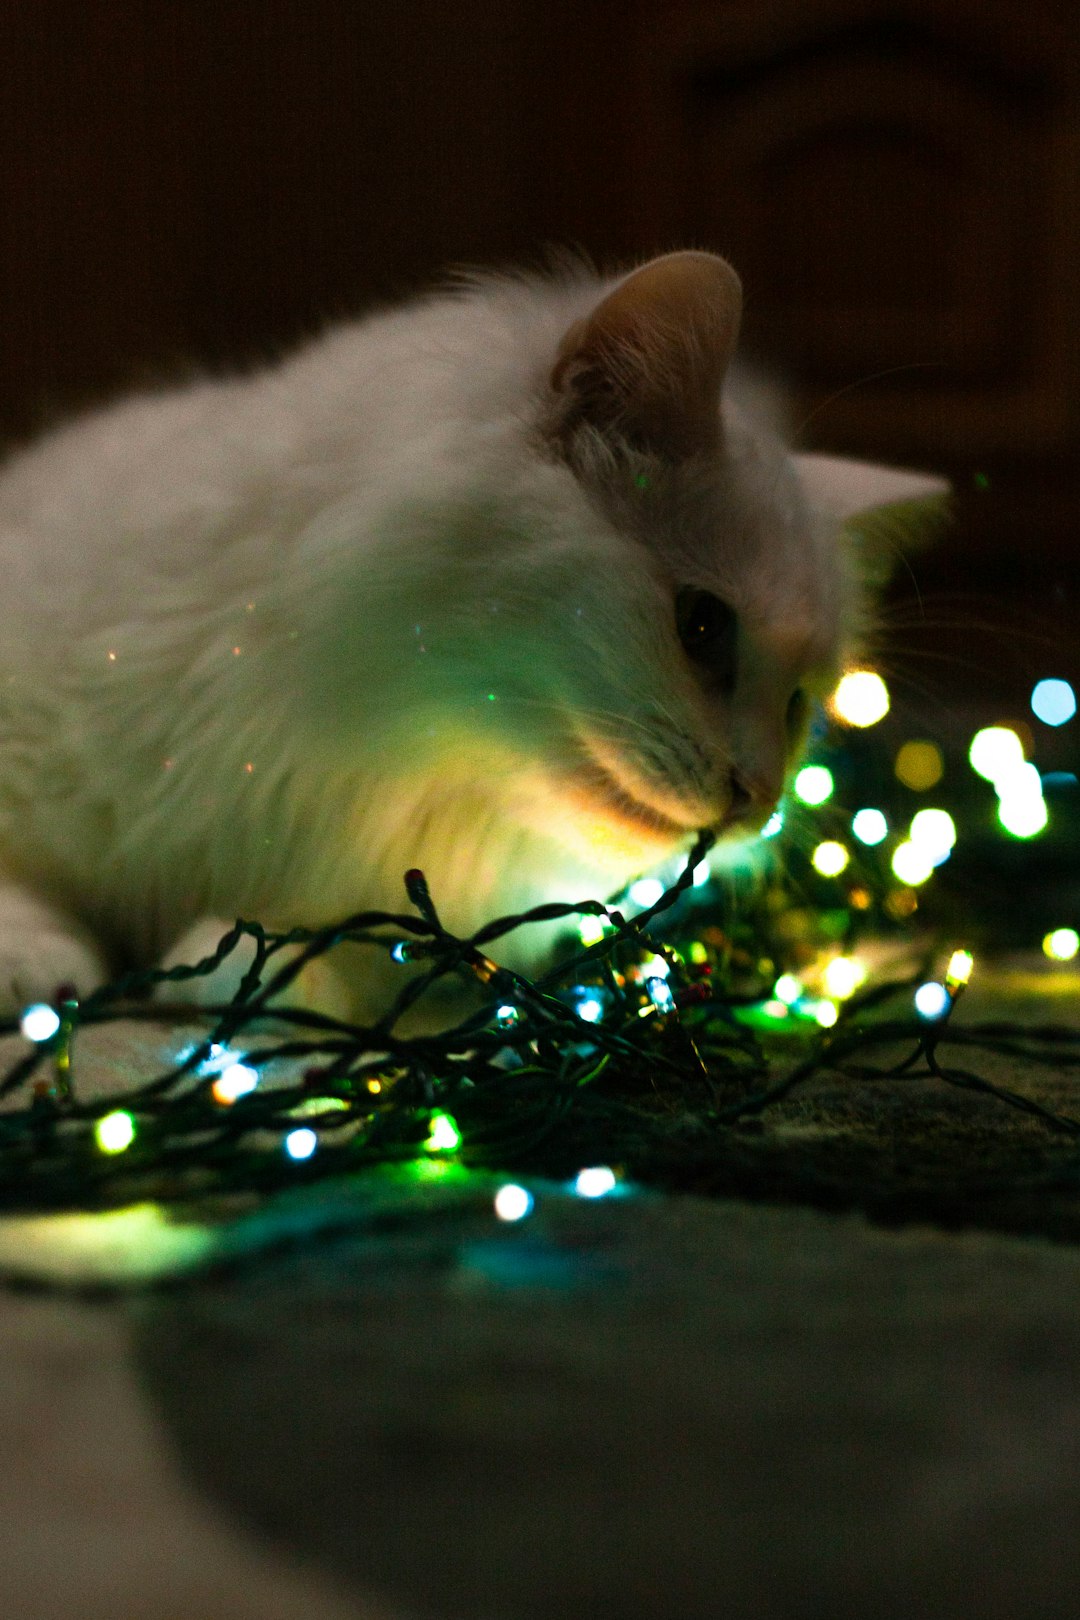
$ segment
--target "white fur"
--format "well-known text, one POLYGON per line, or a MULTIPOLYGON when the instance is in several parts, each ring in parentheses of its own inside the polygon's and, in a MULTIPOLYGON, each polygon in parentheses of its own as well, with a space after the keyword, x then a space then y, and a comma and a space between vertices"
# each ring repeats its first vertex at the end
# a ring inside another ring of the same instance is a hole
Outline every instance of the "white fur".
MULTIPOLYGON (((327 923, 367 905, 403 910, 402 872, 421 865, 448 923, 462 930, 522 904, 608 892, 722 812, 730 769, 775 770, 777 718, 795 684, 831 677, 853 609, 834 530, 813 516, 783 448, 730 402, 723 464, 689 478, 649 465, 664 489, 654 511, 629 512, 627 490, 600 497, 606 446, 594 443, 594 482, 555 455, 541 433, 559 341, 611 284, 580 273, 550 280, 491 280, 343 327, 267 372, 129 400, 62 429, 12 459, 0 481, 0 861, 11 888, 0 893, 0 1001, 51 993, 57 975, 85 981, 105 971, 78 931, 94 936, 108 962, 152 963, 206 917, 254 916, 269 926, 327 923), (687 580, 727 594, 748 628, 741 689, 728 707, 704 696, 673 637, 671 587, 687 580), (654 837, 613 820, 582 756, 583 737, 637 795, 684 831, 654 837), (40 933, 56 935, 58 914, 72 926, 72 949, 44 952, 40 933), (28 927, 26 895, 50 909, 28 927)), ((359 1011, 370 1000, 349 963, 344 1002, 359 1011)))

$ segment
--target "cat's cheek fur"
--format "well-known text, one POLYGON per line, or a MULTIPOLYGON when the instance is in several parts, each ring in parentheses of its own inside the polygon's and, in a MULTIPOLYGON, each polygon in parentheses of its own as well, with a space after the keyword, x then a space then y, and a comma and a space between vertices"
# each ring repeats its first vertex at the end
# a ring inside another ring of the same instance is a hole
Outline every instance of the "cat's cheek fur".
POLYGON ((53 1002, 59 989, 64 988, 85 996, 107 980, 108 975, 104 959, 87 932, 80 929, 35 896, 13 884, 0 884, 0 1016, 12 1017, 34 1002, 53 1002))

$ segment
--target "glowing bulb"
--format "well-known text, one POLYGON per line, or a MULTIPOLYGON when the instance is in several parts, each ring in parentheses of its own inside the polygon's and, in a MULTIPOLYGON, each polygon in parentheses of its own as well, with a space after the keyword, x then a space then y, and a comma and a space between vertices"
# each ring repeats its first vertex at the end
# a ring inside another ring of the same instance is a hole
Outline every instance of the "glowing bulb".
POLYGON ((45 1003, 37 1003, 27 1007, 22 1014, 20 1021, 21 1032, 28 1039, 39 1044, 50 1040, 59 1030, 61 1021, 55 1009, 45 1003))
POLYGON ((794 1005, 804 993, 804 987, 801 981, 790 973, 785 973, 778 978, 774 987, 774 993, 777 999, 789 1006, 794 1005))
POLYGON ((783 1019, 789 1016, 789 1007, 781 1000, 774 998, 763 1002, 763 1011, 769 1017, 775 1019, 783 1019))
POLYGON ((973 738, 969 750, 969 762, 976 773, 996 785, 1001 777, 1012 772, 1024 764, 1023 746, 1017 733, 1009 728, 996 726, 980 729, 973 738))
POLYGON ((917 812, 912 821, 910 831, 910 841, 923 851, 936 867, 948 859, 956 842, 956 828, 952 816, 943 809, 926 808, 917 812))
POLYGON ((832 1000, 819 1000, 814 1008, 813 1015, 820 1028, 832 1028, 836 1023, 839 1016, 838 1008, 832 1000))
POLYGON ((889 711, 890 701, 887 687, 880 675, 868 670, 856 670, 848 673, 840 681, 832 697, 832 706, 839 718, 851 726, 866 728, 879 722, 889 711))
POLYGON ((1048 812, 1043 798, 1025 795, 1019 796, 1005 796, 999 802, 997 814, 1001 825, 1012 835, 1019 838, 1029 838, 1037 835, 1047 826, 1048 812))
POLYGON ((211 1092, 215 1101, 222 1105, 230 1105, 256 1088, 259 1082, 259 1074, 253 1067, 239 1062, 234 1062, 217 1076, 211 1087, 211 1092))
POLYGON ((926 791, 940 781, 944 772, 944 761, 941 751, 936 744, 923 740, 912 740, 904 744, 897 753, 894 763, 894 773, 900 782, 913 791, 926 791))
POLYGON ((1073 688, 1067 681, 1056 679, 1044 679, 1037 683, 1031 695, 1031 707, 1037 718, 1050 726, 1060 726, 1073 718, 1078 708, 1073 688))
POLYGON ((606 930, 604 919, 596 916, 588 915, 582 917, 578 924, 578 934, 583 945, 587 947, 598 943, 604 938, 606 930))
POLYGON ((956 985, 966 985, 969 981, 974 963, 973 955, 966 950, 960 949, 953 952, 949 960, 946 972, 946 982, 949 987, 956 985))
POLYGON ((604 1196, 615 1188, 617 1179, 613 1171, 607 1166, 599 1166, 582 1169, 578 1174, 574 1183, 574 1190, 580 1197, 594 1198, 604 1196))
POLYGON ((920 1016, 928 1020, 935 1020, 941 1018, 949 1008, 951 1001, 948 991, 943 984, 933 981, 922 984, 916 991, 914 997, 914 1005, 920 1016))
POLYGON ((817 806, 827 801, 834 791, 834 780, 832 774, 827 767, 820 765, 809 765, 802 768, 795 777, 793 787, 796 796, 804 803, 811 806, 817 806))
POLYGON ((839 875, 847 866, 850 858, 846 847, 837 841, 824 841, 816 847, 812 856, 812 865, 822 876, 831 877, 839 875))
POLYGON ((1074 959, 1080 950, 1080 935, 1072 928, 1063 927, 1049 933, 1043 938, 1042 947, 1045 954, 1053 960, 1066 961, 1074 959))
POLYGON ((429 1134, 423 1145, 428 1152, 453 1151, 459 1147, 462 1139, 456 1123, 449 1114, 438 1112, 431 1116, 429 1134))
POLYGON ((115 1110, 100 1118, 95 1127, 95 1138, 99 1149, 104 1153, 113 1154, 125 1151, 133 1142, 135 1135, 135 1127, 133 1117, 124 1110, 115 1110))
POLYGON ((853 994, 866 979, 866 970, 862 963, 850 957, 840 956, 830 961, 824 970, 823 979, 829 995, 835 999, 844 1000, 853 994))
POLYGON ((876 846, 884 840, 888 833, 888 822, 882 811, 872 808, 865 808, 858 811, 852 819, 852 831, 858 840, 867 846, 876 846))
POLYGON ((496 1023, 503 1028, 509 1028, 517 1021, 518 1015, 517 1009, 511 1003, 498 1006, 496 1013, 496 1023))
POLYGON ((925 882, 931 875, 934 869, 934 862, 924 849, 908 840, 898 845, 893 854, 891 864, 893 872, 902 883, 913 886, 917 886, 925 882))
POLYGON ((576 1009, 579 1017, 589 1022, 599 1022, 603 1013, 603 1006, 596 997, 586 996, 579 1001, 576 1009))
POLYGON ((629 897, 632 903, 644 909, 653 905, 664 894, 664 885, 659 879, 647 877, 636 880, 629 888, 629 897))
POLYGON ((780 809, 773 812, 761 830, 761 838, 766 839, 775 837, 781 830, 784 824, 784 815, 780 809))
POLYGON ((511 1222, 517 1221, 528 1215, 534 1207, 534 1196, 526 1189, 516 1184, 504 1184, 497 1192, 494 1198, 494 1212, 500 1220, 511 1222))
POLYGON ((674 996, 665 979, 658 977, 650 977, 644 982, 651 1000, 658 1011, 665 1013, 671 1012, 675 1006, 674 996))
POLYGON ((315 1151, 318 1144, 318 1138, 315 1131, 307 1127, 302 1127, 290 1131, 284 1139, 284 1149, 287 1155, 296 1162, 310 1158, 315 1151))
POLYGON ((692 886, 696 888, 703 886, 710 881, 711 874, 711 870, 707 861, 701 861, 694 869, 692 877, 692 886))

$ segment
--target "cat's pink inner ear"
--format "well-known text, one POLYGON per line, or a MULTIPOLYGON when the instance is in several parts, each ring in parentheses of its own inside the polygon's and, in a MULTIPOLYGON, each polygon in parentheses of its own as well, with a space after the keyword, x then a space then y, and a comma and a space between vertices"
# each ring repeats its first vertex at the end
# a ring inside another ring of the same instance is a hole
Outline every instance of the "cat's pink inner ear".
POLYGON ((701 252, 678 252, 654 260, 628 275, 586 316, 566 332, 550 379, 563 405, 561 423, 568 432, 584 420, 603 432, 617 433, 633 445, 677 460, 716 448, 720 434, 720 390, 737 342, 742 302, 741 285, 733 268, 719 256, 701 252))

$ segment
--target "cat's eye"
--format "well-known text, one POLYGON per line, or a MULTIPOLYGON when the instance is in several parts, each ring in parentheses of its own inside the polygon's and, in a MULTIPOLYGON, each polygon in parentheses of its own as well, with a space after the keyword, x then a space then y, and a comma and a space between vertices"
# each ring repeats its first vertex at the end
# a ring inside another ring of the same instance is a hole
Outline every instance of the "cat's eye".
POLYGON ((793 742, 800 739, 809 719, 810 707, 808 698, 802 689, 796 689, 789 700, 786 715, 786 723, 789 739, 793 742))
POLYGON ((684 587, 677 592, 675 602, 676 626, 683 648, 694 661, 705 668, 713 679, 729 691, 735 685, 736 667, 737 617, 733 608, 713 593, 696 587, 684 587))

